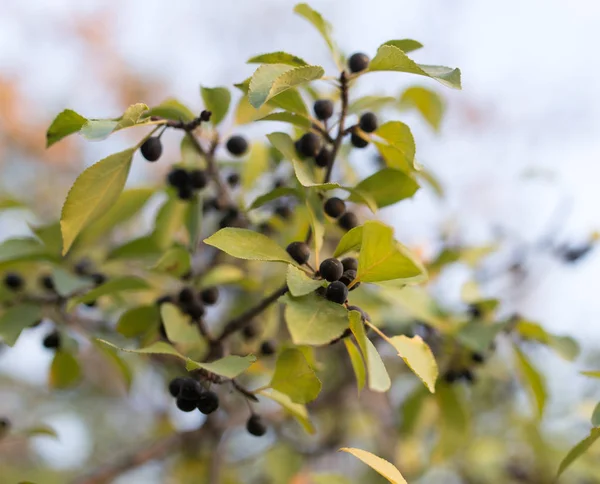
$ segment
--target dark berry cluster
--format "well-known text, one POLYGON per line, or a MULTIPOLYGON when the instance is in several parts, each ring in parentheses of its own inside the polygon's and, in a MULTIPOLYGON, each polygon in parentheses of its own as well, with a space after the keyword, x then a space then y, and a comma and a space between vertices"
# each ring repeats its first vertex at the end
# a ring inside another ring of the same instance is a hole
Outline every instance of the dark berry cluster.
POLYGON ((189 171, 182 168, 173 168, 167 176, 167 180, 168 184, 177 190, 178 196, 181 200, 190 200, 193 196, 194 192, 201 190, 207 186, 209 178, 205 171, 198 169, 194 169, 189 171))
POLYGON ((324 291, 317 291, 331 301, 340 304, 344 304, 348 297, 349 290, 352 290, 359 286, 359 282, 355 284, 349 289, 350 284, 356 279, 357 274, 356 270, 358 266, 357 260, 353 258, 346 258, 341 261, 335 258, 329 258, 322 261, 320 265, 318 274, 324 279, 330 283, 324 291))
POLYGON ((337 219, 339 227, 347 231, 359 225, 358 217, 352 212, 347 210, 345 202, 337 197, 331 197, 325 201, 323 208, 326 214, 331 217, 337 219))
POLYGON ((176 400, 177 407, 182 411, 187 412, 191 412, 196 409, 206 415, 213 413, 219 408, 219 397, 215 392, 204 389, 200 383, 192 378, 188 377, 179 377, 172 380, 169 384, 169 392, 176 400))

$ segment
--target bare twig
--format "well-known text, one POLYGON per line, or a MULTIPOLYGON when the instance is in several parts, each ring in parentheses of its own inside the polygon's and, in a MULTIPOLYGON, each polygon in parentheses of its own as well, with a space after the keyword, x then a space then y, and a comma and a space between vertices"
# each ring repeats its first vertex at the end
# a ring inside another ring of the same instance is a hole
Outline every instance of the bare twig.
POLYGON ((340 75, 340 82, 341 98, 342 104, 340 118, 339 117, 338 133, 335 140, 331 158, 329 162, 324 180, 324 183, 330 182, 334 163, 342 143, 345 134, 344 126, 348 108, 348 84, 347 73, 343 70, 340 75))

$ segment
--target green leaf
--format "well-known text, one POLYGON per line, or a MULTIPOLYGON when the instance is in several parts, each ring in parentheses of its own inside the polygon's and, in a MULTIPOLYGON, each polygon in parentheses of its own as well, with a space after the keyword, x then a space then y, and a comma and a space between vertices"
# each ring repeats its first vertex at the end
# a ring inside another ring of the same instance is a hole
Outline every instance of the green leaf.
POLYGON ((42 311, 40 306, 29 304, 20 304, 7 309, 0 317, 0 336, 5 344, 11 347, 15 344, 23 329, 27 328, 38 321, 42 318, 42 311))
POLYGON ((353 342, 349 338, 345 338, 344 341, 356 378, 358 391, 360 393, 364 387, 366 382, 366 374, 365 365, 363 359, 359 350, 353 342))
POLYGON ((100 343, 98 340, 92 340, 92 343, 100 356, 102 356, 107 363, 115 370, 117 375, 121 378, 126 390, 129 391, 133 380, 132 370, 122 358, 116 349, 100 343))
POLYGON ((306 130, 310 129, 312 123, 311 120, 301 115, 298 115, 291 112, 284 111, 282 112, 277 112, 269 114, 263 117, 256 120, 257 121, 268 121, 285 122, 306 130))
POLYGON ((322 385, 320 381, 306 359, 302 351, 295 349, 285 349, 279 356, 277 360, 273 376, 269 385, 274 389, 290 397, 291 401, 295 403, 305 404, 317 398, 321 390, 322 385))
POLYGON ((592 378, 600 378, 600 370, 598 371, 582 371, 581 374, 592 378))
POLYGON ((252 210, 260 207, 264 205, 269 202, 281 197, 288 196, 293 196, 298 199, 300 195, 297 189, 286 187, 278 187, 265 194, 258 197, 252 202, 248 209, 248 210, 252 210))
POLYGON ((241 268, 234 265, 220 264, 219 265, 211 269, 202 276, 201 283, 203 287, 216 286, 230 284, 238 282, 245 278, 245 273, 241 268))
POLYGON ((182 121, 187 122, 192 121, 195 117, 194 113, 186 106, 176 99, 169 98, 158 105, 149 109, 146 116, 159 116, 166 119, 177 121, 182 121))
MULTIPOLYGON (((379 208, 385 207, 396 203, 404 199, 412 197, 419 188, 418 183, 411 177, 399 170, 391 168, 385 168, 363 180, 356 186, 356 190, 372 198, 379 208)), ((359 201, 360 197, 352 193, 348 200, 355 202, 359 201)))
POLYGON ((46 135, 46 146, 47 148, 69 135, 80 131, 81 129, 88 120, 71 109, 66 109, 57 115, 48 129, 46 135))
POLYGON ((337 60, 339 56, 336 45, 334 43, 331 37, 331 25, 324 19, 320 13, 313 9, 307 3, 299 3, 294 8, 294 12, 304 18, 314 26, 328 45, 330 51, 336 60, 337 60))
POLYGON ((414 166, 414 162, 408 158, 404 152, 390 145, 374 141, 373 143, 376 147, 381 157, 388 167, 400 170, 409 175, 415 171, 414 166))
POLYGON ((140 278, 133 276, 124 276, 111 279, 83 295, 70 299, 67 305, 67 310, 69 311, 79 304, 94 301, 100 297, 108 295, 112 295, 128 291, 137 291, 146 290, 150 288, 147 282, 140 278))
POLYGON ((595 408, 592 414, 591 421, 592 425, 595 427, 600 427, 600 403, 598 403, 595 408))
POLYGON ((168 340, 173 343, 183 345, 187 347, 192 347, 202 345, 204 340, 200 334, 197 325, 192 323, 189 316, 183 314, 177 306, 169 303, 163 303, 160 308, 160 312, 168 340))
POLYGON ((6 240, 0 244, 0 268, 4 265, 12 264, 13 263, 32 260, 52 260, 56 258, 49 253, 47 249, 39 240, 32 238, 15 238, 6 240))
POLYGON ((102 140, 106 138, 111 134, 119 130, 137 125, 142 125, 150 122, 149 118, 140 119, 148 110, 148 106, 142 103, 138 103, 128 107, 125 112, 120 118, 110 119, 88 119, 80 131, 80 134, 88 140, 102 140))
POLYGON ((59 267, 55 267, 52 272, 52 276, 56 292, 63 297, 67 297, 78 291, 89 288, 93 283, 88 279, 76 276, 59 267))
POLYGON ((391 484, 408 484, 397 468, 387 461, 369 452, 355 448, 341 448, 340 451, 349 453, 360 460, 388 480, 391 484))
POLYGON ((291 265, 289 265, 287 271, 286 281, 290 292, 294 297, 298 297, 306 295, 315 291, 319 287, 323 286, 323 281, 310 278, 306 273, 291 265))
POLYGON ((574 361, 579 354, 580 350, 578 343, 573 338, 566 336, 559 336, 549 333, 539 324, 521 319, 515 326, 515 330, 524 338, 528 340, 533 340, 546 345, 554 350, 559 355, 569 361, 574 361))
POLYGON ((272 98, 268 103, 270 106, 274 106, 309 118, 309 112, 303 99, 297 89, 288 89, 272 98))
POLYGON ((335 257, 339 257, 349 252, 356 251, 360 249, 362 243, 363 231, 363 226, 358 226, 353 228, 349 231, 344 234, 340 240, 337 246, 333 255, 335 257))
POLYGON ((422 380, 431 393, 435 393, 435 385, 439 372, 437 364, 430 347, 417 335, 411 338, 403 335, 390 338, 390 342, 398 352, 398 354, 415 374, 422 380))
POLYGON ((285 312, 286 323, 294 344, 319 345, 324 345, 337 338, 348 328, 348 316, 347 311, 342 305, 331 302, 313 293, 301 297, 295 298, 288 294, 281 297, 280 301, 286 305, 285 312))
POLYGON ((426 272, 423 266, 400 244, 394 240, 392 228, 380 222, 374 221, 368 221, 363 226, 363 233, 361 250, 359 256, 357 280, 364 282, 374 282, 401 279, 411 281, 422 280, 426 278, 426 272))
POLYGON ((105 237, 110 231, 120 224, 129 220, 141 210, 154 193, 154 189, 150 188, 134 188, 122 192, 112 207, 105 213, 83 230, 80 236, 80 242, 83 244, 90 243, 101 237, 105 237))
POLYGON ((62 239, 60 226, 60 222, 53 222, 49 224, 38 226, 30 226, 31 229, 36 236, 42 241, 49 253, 56 254, 56 255, 60 254, 62 246, 62 239))
POLYGON ((349 192, 354 202, 362 204, 368 207, 373 214, 376 214, 378 207, 377 203, 374 197, 369 193, 363 191, 356 188, 348 187, 340 187, 341 189, 349 192))
POLYGON ((156 244, 160 249, 165 250, 172 245, 176 233, 183 227, 185 220, 188 207, 188 203, 179 199, 178 197, 173 196, 166 200, 164 204, 160 209, 157 215, 155 223, 155 227, 152 235, 156 244))
POLYGON ((479 352, 487 352, 498 334, 506 328, 505 324, 484 325, 480 320, 463 324, 456 334, 456 338, 460 343, 474 351, 479 352))
POLYGON ((77 384, 81 378, 82 374, 81 368, 79 363, 73 355, 63 350, 58 350, 55 354, 50 367, 49 378, 49 386, 53 389, 64 389, 69 388, 77 384))
POLYGON ((543 415, 547 398, 547 392, 545 382, 542 375, 533 365, 523 352, 515 345, 514 350, 515 350, 516 364, 518 370, 534 405, 538 418, 541 418, 543 415))
POLYGON ((165 252, 152 268, 153 270, 173 275, 175 277, 180 277, 188 273, 191 268, 191 260, 190 253, 184 248, 180 246, 173 246, 165 252))
POLYGON ((47 425, 42 424, 38 424, 24 429, 19 433, 27 437, 34 437, 45 436, 52 437, 58 440, 58 435, 56 431, 51 427, 47 425))
POLYGON ((400 107, 407 109, 416 109, 435 131, 439 130, 445 107, 442 98, 436 92, 426 88, 420 87, 412 87, 405 90, 400 99, 400 107))
POLYGON ((268 103, 262 105, 258 110, 251 105, 247 95, 243 95, 240 99, 237 106, 235 114, 235 123, 239 125, 248 124, 269 114, 274 108, 274 106, 268 103))
POLYGON ((368 71, 393 71, 410 73, 427 77, 434 79, 448 87, 456 89, 461 89, 461 73, 459 69, 454 69, 442 66, 421 65, 414 62, 401 50, 393 45, 385 45, 380 46, 375 57, 371 61, 369 65, 368 71))
POLYGON ((270 390, 265 390, 258 392, 263 396, 268 398, 278 403, 293 416, 296 418, 296 419, 309 434, 315 434, 315 429, 310 420, 307 409, 304 405, 292 402, 288 396, 272 389, 270 390))
POLYGON ((131 338, 143 335, 152 329, 158 327, 160 321, 159 314, 159 308, 154 304, 152 305, 138 306, 125 311, 120 317, 116 327, 116 331, 126 337, 131 338))
POLYGON ((271 64, 282 64, 291 66, 296 67, 305 66, 309 64, 299 57, 285 52, 277 51, 278 52, 267 53, 255 56, 249 59, 246 63, 271 64))
POLYGON ((436 395, 436 400, 441 421, 439 427, 440 437, 436 454, 442 453, 442 457, 448 457, 454 454, 458 448, 465 444, 472 438, 471 433, 470 409, 462 397, 459 386, 443 384, 437 388, 436 395))
POLYGON ((258 108, 275 96, 293 87, 321 78, 324 74, 323 68, 319 66, 306 66, 293 68, 289 66, 278 64, 266 64, 259 67, 252 76, 248 93, 250 104, 256 108, 258 108))
POLYGON ((573 447, 561 462, 557 474, 558 478, 570 465, 590 448, 600 436, 600 427, 591 428, 590 435, 581 441, 573 447))
POLYGON ((256 360, 255 355, 248 355, 243 357, 235 355, 230 355, 209 363, 200 363, 188 359, 186 367, 189 371, 196 369, 204 369, 210 372, 223 377, 232 379, 238 376, 248 369, 256 360))
POLYGON ((365 364, 367 372, 369 389, 376 392, 387 392, 391 386, 391 380, 379 353, 369 338, 367 338, 361 314, 357 311, 349 311, 349 320, 350 328, 357 342, 362 354, 365 364))
POLYGON ((378 111, 383 108, 396 102, 396 98, 389 96, 380 96, 368 95, 357 99, 351 103, 348 108, 348 112, 351 114, 361 114, 367 111, 378 111))
POLYGON ((243 164, 241 175, 242 182, 242 186, 245 190, 249 190, 254 187, 256 182, 260 177, 262 175, 268 171, 270 158, 269 154, 269 150, 266 144, 260 143, 253 143, 248 157, 243 164))
POLYGON ((118 199, 125 185, 130 168, 135 147, 109 156, 86 169, 76 180, 69 192, 61 212, 61 228, 63 239, 63 256, 67 253, 79 233, 95 219, 106 213, 118 199))
POLYGON ((228 89, 224 87, 217 87, 213 88, 201 87, 201 95, 206 109, 212 113, 210 120, 213 125, 216 126, 224 119, 229 109, 231 99, 231 95, 228 89))
POLYGON ((347 477, 339 474, 321 473, 317 474, 310 474, 310 484, 351 484, 347 477))
POLYGON ((121 259, 137 259, 152 258, 153 260, 161 254, 162 250, 158 244, 155 236, 150 235, 137 238, 129 241, 111 251, 108 256, 108 260, 121 259))
POLYGON ((105 340, 98 339, 96 340, 100 342, 109 346, 125 352, 140 354, 158 354, 174 356, 184 360, 188 359, 180 353, 171 345, 165 342, 161 341, 156 342, 147 347, 138 349, 127 349, 119 347, 105 340))
POLYGON ((411 39, 401 39, 397 40, 390 40, 381 45, 390 45, 396 47, 401 50, 405 53, 408 53, 419 49, 423 47, 421 43, 415 40, 411 39))
MULTIPOLYGON (((414 139, 409 127, 406 124, 399 121, 391 121, 383 124, 373 133, 388 142, 390 146, 399 151, 404 158, 403 166, 413 167, 416 148, 414 139)), ((399 169, 403 169, 403 167, 399 167, 399 169)))
POLYGON ((259 260, 266 261, 283 262, 296 265, 296 264, 286 251, 270 238, 262 234, 246 229, 228 227, 220 230, 204 240, 204 243, 215 247, 234 257, 247 260, 259 260))
POLYGON ((0 210, 19 209, 26 209, 27 205, 20 201, 3 195, 0 199, 0 210))

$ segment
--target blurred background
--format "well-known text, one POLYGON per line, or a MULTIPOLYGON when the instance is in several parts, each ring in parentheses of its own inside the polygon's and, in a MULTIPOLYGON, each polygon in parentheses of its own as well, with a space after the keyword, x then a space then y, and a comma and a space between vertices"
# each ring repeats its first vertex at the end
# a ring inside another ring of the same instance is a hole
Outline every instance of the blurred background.
MULTIPOLYGON (((557 333, 575 336, 584 352, 574 365, 543 351, 534 357, 549 377, 551 401, 547 419, 573 443, 587 431, 590 408, 583 403, 600 392, 577 371, 598 367, 600 298, 596 295, 600 258, 595 251, 579 263, 567 265, 544 246, 584 244, 599 227, 600 86, 596 47, 600 44, 600 3, 592 0, 559 1, 395 0, 312 0, 311 5, 333 24, 335 38, 345 54, 361 51, 371 56, 386 39, 415 38, 426 46, 411 56, 418 62, 461 67, 464 90, 452 91, 421 78, 382 74, 366 76, 356 90, 356 95, 369 92, 398 96, 402 89, 416 83, 436 89, 447 99, 445 120, 436 134, 416 115, 408 113, 402 119, 411 126, 417 145, 417 160, 436 175, 446 192, 441 200, 430 190, 421 190, 414 198, 382 212, 382 217, 396 228, 398 239, 428 255, 434 252, 442 234, 458 243, 480 245, 502 240, 502 249, 486 269, 492 276, 499 266, 502 277, 490 277, 485 287, 491 296, 502 296, 508 311, 519 311, 557 333), (512 274, 501 269, 514 264, 512 274)), ((90 117, 116 117, 131 103, 156 104, 171 96, 200 111, 199 86, 231 85, 250 76, 255 67, 244 63, 254 54, 276 50, 291 52, 333 73, 335 69, 320 37, 293 13, 293 0, 221 0, 217 2, 138 0, 72 2, 67 0, 3 0, 0 21, 0 193, 34 205, 45 221, 57 218, 68 188, 84 167, 131 144, 140 134, 128 130, 96 144, 74 137, 45 150, 45 131, 55 114, 68 107, 90 117)), ((72 408, 68 395, 51 396, 44 387, 51 354, 44 352, 39 341, 45 331, 41 327, 27 332, 14 349, 0 353, 0 415, 24 411, 31 420, 44 421, 58 430, 59 441, 39 437, 29 442, 39 463, 58 470, 86 469, 107 451, 89 431, 110 413, 104 433, 118 433, 120 424, 133 418, 141 428, 155 409, 172 405, 151 373, 138 373, 127 406, 118 399, 91 407, 102 415, 72 408), (24 401, 7 389, 17 380, 32 397, 24 401)), ((450 307, 460 301, 460 291, 469 274, 466 268, 452 266, 434 286, 435 294, 450 307)), ((30 232, 27 224, 40 221, 21 211, 0 212, 0 240, 30 232)), ((162 180, 166 167, 136 161, 128 185, 144 185, 162 180)), ((162 482, 151 465, 123 478, 122 482, 162 482)), ((198 427, 201 418, 171 414, 181 429, 198 427)), ((7 462, 0 459, 0 483, 4 483, 2 468, 7 462)), ((244 132, 259 136, 264 132, 253 128, 244 132)), ((451 482, 426 478, 418 482, 451 482)), ((123 440, 135 441, 134 433, 123 440)))

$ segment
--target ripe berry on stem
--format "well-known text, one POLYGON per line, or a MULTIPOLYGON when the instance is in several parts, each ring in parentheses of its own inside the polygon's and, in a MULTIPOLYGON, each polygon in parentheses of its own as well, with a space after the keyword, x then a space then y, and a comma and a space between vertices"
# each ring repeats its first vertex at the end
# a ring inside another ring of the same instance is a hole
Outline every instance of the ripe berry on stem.
POLYGON ((234 156, 241 156, 245 154, 248 149, 248 142, 244 137, 237 135, 234 136, 230 137, 226 143, 226 147, 229 152, 234 156))
POLYGON ((319 272, 322 277, 329 282, 331 282, 339 280, 343 273, 343 265, 338 259, 334 258, 329 258, 322 261, 319 267, 319 272))
POLYGON ((197 407, 200 411, 202 413, 207 415, 217 410, 219 406, 219 400, 218 395, 214 392, 210 391, 206 391, 201 394, 196 401, 197 407))
POLYGON ((331 301, 339 304, 343 304, 346 300, 348 296, 348 289, 342 282, 338 281, 334 281, 327 287, 326 294, 326 298, 331 301))
POLYGON ((356 53, 351 55, 348 61, 348 66, 351 73, 356 73, 365 70, 369 65, 369 58, 366 54, 362 53, 356 53))
POLYGON ((358 260, 355 258, 351 257, 347 257, 341 260, 344 270, 345 271, 352 270, 357 271, 358 267, 358 260))
POLYGON ((328 166, 331 161, 332 157, 332 151, 325 147, 323 147, 319 152, 315 158, 315 162, 317 166, 323 168, 328 166))
POLYGON ((49 291, 54 291, 55 287, 54 282, 51 276, 49 275, 43 275, 40 279, 40 283, 43 287, 49 291))
POLYGON ((306 157, 314 157, 318 154, 321 147, 321 140, 317 134, 311 132, 307 132, 301 137, 299 141, 298 147, 300 154, 306 157))
POLYGON ((173 168, 169 173, 167 177, 168 182, 171 186, 175 188, 186 187, 190 184, 190 178, 188 172, 182 168, 173 168))
POLYGON ((339 218, 338 223, 340 227, 347 231, 348 231, 355 227, 359 224, 357 216, 352 212, 346 212, 339 218))
POLYGON ((355 132, 352 132, 351 137, 351 144, 356 148, 362 149, 368 146, 369 142, 355 132))
POLYGON ((364 132, 371 133, 376 130, 378 126, 378 122, 377 118, 375 114, 371 112, 368 112, 363 114, 360 118, 359 122, 359 126, 364 132))
POLYGON ((230 173, 227 178, 227 182, 232 188, 237 186, 239 184, 240 180, 240 175, 237 173, 230 173))
POLYGON ((273 342, 266 340, 268 341, 265 341, 261 344, 260 351, 262 355, 267 356, 273 355, 276 351, 276 350, 275 346, 273 342))
POLYGON ((319 120, 326 120, 330 118, 333 114, 334 106, 332 101, 323 99, 315 102, 313 107, 315 115, 319 120))
POLYGON ((59 332, 55 330, 47 335, 44 339, 43 341, 43 345, 45 348, 52 349, 57 349, 60 347, 61 339, 60 334, 59 332))
POLYGON ((24 280, 18 273, 10 272, 5 275, 4 279, 4 283, 7 288, 11 290, 16 291, 20 290, 24 284, 24 280))
POLYGON ((304 242, 296 241, 289 244, 286 249, 289 255, 299 264, 305 264, 309 260, 310 256, 310 249, 308 245, 304 242))
POLYGON ((190 171, 188 176, 189 178, 189 183, 193 189, 198 190, 205 188, 208 183, 208 177, 205 171, 197 169, 190 171))
POLYGON ((184 412, 191 412, 197 408, 196 402, 195 400, 191 400, 185 399, 181 397, 177 397, 176 404, 179 409, 184 412))
POLYGON ((179 377, 172 379, 169 385, 169 393, 174 397, 178 397, 180 393, 181 389, 182 381, 183 383, 184 378, 179 377))
POLYGON ((324 210, 327 215, 333 218, 337 218, 341 216, 346 211, 346 207, 345 202, 341 199, 337 197, 330 197, 324 204, 324 210))
POLYGON ((143 143, 140 149, 142 156, 148 161, 153 162, 157 161, 160 157, 162 153, 162 144, 159 137, 150 137, 143 143))
POLYGON ((263 422, 260 416, 253 413, 248 420, 246 426, 247 431, 252 435, 259 437, 264 435, 267 429, 263 422))
POLYGON ((201 292, 200 296, 202 300, 205 304, 210 305, 214 304, 218 301, 219 295, 219 289, 214 286, 203 289, 201 292))
POLYGON ((193 379, 194 378, 182 378, 180 384, 179 399, 195 401, 198 399, 202 392, 202 388, 199 382, 193 379))
MULTIPOLYGON (((339 278, 339 281, 343 283, 345 286, 349 286, 352 281, 356 278, 357 274, 357 272, 353 270, 346 270, 348 271, 344 271, 343 275, 339 278)), ((351 290, 357 287, 358 287, 359 283, 353 286, 351 290)))

